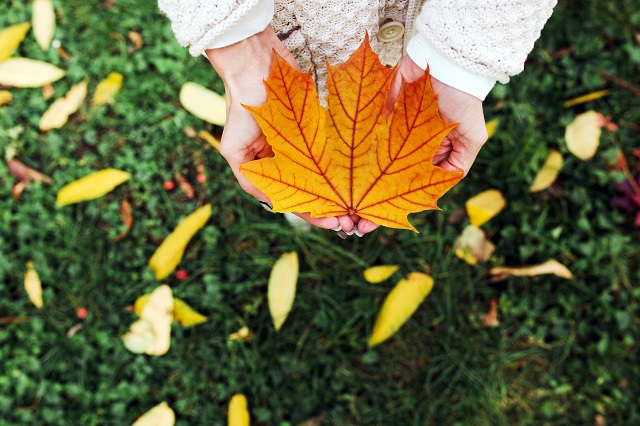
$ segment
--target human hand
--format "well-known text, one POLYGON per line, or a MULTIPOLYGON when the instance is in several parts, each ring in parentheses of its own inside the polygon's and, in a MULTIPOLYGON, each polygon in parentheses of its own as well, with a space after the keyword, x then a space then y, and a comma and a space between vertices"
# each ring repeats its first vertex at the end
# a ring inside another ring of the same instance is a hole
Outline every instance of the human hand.
MULTIPOLYGON (((227 118, 221 141, 220 153, 226 159, 241 187, 249 194, 261 202, 272 205, 267 196, 248 181, 240 171, 240 165, 253 160, 272 156, 273 152, 254 117, 242 105, 258 106, 263 104, 268 100, 263 82, 268 76, 272 66, 272 52, 275 51, 296 69, 301 71, 292 54, 277 37, 270 25, 264 31, 230 46, 206 50, 207 57, 224 82, 227 102, 227 118)), ((318 218, 311 218, 310 213, 295 213, 311 224, 321 228, 335 230, 339 228, 346 232, 351 232, 354 227, 354 220, 349 216, 318 218)))

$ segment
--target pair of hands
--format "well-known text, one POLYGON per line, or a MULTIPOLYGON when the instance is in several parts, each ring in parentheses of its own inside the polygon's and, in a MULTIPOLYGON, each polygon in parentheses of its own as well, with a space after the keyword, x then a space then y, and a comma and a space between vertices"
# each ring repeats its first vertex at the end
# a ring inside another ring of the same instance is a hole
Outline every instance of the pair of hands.
MULTIPOLYGON (((252 160, 272 156, 272 151, 255 119, 242 105, 263 105, 268 98, 262 81, 268 77, 271 67, 273 50, 298 70, 302 71, 291 53, 277 37, 270 25, 264 31, 230 46, 207 50, 207 57, 224 82, 227 99, 227 119, 221 141, 220 153, 226 159, 242 188, 257 200, 270 204, 268 197, 249 182, 239 171, 240 165, 252 160)), ((449 86, 431 77, 432 88, 438 95, 438 106, 442 118, 450 122, 461 122, 459 126, 453 129, 443 141, 433 158, 433 163, 452 171, 462 169, 466 175, 487 138, 486 129, 481 101, 473 96, 449 86)), ((379 226, 355 215, 323 218, 313 218, 307 213, 296 214, 311 224, 324 229, 341 230, 349 234, 355 231, 361 236, 374 230, 379 226)), ((398 95, 403 80, 412 82, 424 74, 424 70, 418 66, 406 55, 398 65, 392 81, 386 108, 391 111, 398 95)))

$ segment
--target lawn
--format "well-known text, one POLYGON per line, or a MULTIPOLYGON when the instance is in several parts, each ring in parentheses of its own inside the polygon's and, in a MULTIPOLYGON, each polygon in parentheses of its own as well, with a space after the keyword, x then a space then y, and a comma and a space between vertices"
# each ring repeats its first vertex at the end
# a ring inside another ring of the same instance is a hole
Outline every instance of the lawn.
MULTIPOLYGON (((204 129, 217 136, 222 128, 205 123, 182 108, 178 96, 182 85, 189 80, 223 93, 223 85, 204 58, 193 58, 175 40, 168 23, 151 0, 55 1, 59 47, 43 52, 30 32, 14 55, 47 61, 67 71, 49 101, 41 89, 12 89, 13 102, 0 107, 0 153, 13 152, 23 163, 53 178, 52 185, 31 181, 16 200, 11 191, 18 181, 0 161, 0 424, 4 425, 126 425, 163 400, 176 412, 176 425, 224 425, 230 398, 237 392, 246 395, 253 425, 511 425, 640 424, 640 314, 640 247, 634 213, 612 207, 620 193, 613 187, 626 178, 620 160, 624 157, 633 176, 640 171, 640 100, 640 11, 636 1, 560 1, 527 63, 525 71, 492 91, 484 104, 486 118, 500 123, 467 177, 440 200, 440 210, 410 216, 419 233, 382 228, 363 238, 340 239, 333 231, 298 232, 280 215, 266 212, 239 188, 225 161, 212 146, 192 134, 204 129), (120 340, 136 317, 130 308, 139 296, 152 291, 162 282, 170 285, 175 295, 209 318, 205 323, 189 328, 173 325, 170 351, 161 357, 133 354, 120 340), (429 273, 436 282, 430 296, 395 336, 372 349, 367 344, 377 313, 392 286, 411 271, 429 273), (489 261, 472 267, 454 255, 455 240, 469 222, 463 206, 469 198, 492 187, 503 192, 506 208, 482 227, 497 248, 489 261), (92 107, 88 99, 63 128, 41 133, 37 124, 50 103, 86 78, 92 95, 98 83, 114 71, 123 74, 123 86, 112 104, 92 107), (212 219, 192 238, 176 273, 159 282, 146 264, 159 245, 183 218, 208 202, 212 207, 212 219), (267 284, 272 266, 281 254, 294 251, 300 256, 300 270, 295 304, 281 331, 274 331, 267 305, 267 284), (105 167, 128 171, 132 179, 100 199, 68 206, 56 207, 56 192, 66 184, 105 167), (564 128, 581 112, 595 110, 617 125, 617 131, 603 129, 598 150, 592 161, 582 161, 567 151, 564 128), (550 275, 515 277, 493 284, 487 274, 493 266, 525 266, 553 258, 570 268, 572 281, 550 275), (561 151, 565 162, 553 187, 533 194, 528 189, 550 150, 561 151), (36 309, 23 288, 26 263, 32 260, 43 284, 44 308, 36 309), (384 264, 400 266, 392 279, 373 286, 363 279, 364 268, 384 264), (606 88, 607 96, 566 108, 563 101, 606 88), (124 199, 132 206, 134 222, 126 237, 113 241, 126 230, 120 211, 124 199), (194 196, 164 186, 178 176, 191 183, 194 196), (248 341, 231 340, 229 336, 246 325, 254 336, 248 341), (484 326, 492 300, 497 302, 497 325, 484 326), (86 319, 78 319, 77 308, 88 310, 86 319), (136 47, 134 33, 144 42, 136 47)), ((11 0, 0 3, 0 28, 32 19, 30 2, 11 0)))

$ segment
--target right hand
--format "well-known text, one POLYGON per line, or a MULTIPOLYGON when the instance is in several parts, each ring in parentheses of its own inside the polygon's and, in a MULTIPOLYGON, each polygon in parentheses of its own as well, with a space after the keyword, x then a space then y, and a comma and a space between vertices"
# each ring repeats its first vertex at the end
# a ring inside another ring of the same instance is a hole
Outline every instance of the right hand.
MULTIPOLYGON (((291 53, 277 37, 270 25, 264 31, 232 45, 226 47, 206 50, 206 54, 211 63, 224 82, 227 102, 227 118, 221 141, 220 153, 227 161, 240 185, 246 192, 260 201, 273 205, 266 195, 248 181, 239 169, 240 165, 253 160, 272 156, 273 152, 254 117, 241 105, 258 106, 263 104, 268 100, 263 82, 269 75, 271 68, 273 51, 279 54, 297 70, 302 71, 291 53)), ((340 227, 346 232, 352 231, 354 224, 353 219, 348 215, 336 217, 312 218, 309 213, 295 213, 311 224, 326 229, 336 229, 340 227)))

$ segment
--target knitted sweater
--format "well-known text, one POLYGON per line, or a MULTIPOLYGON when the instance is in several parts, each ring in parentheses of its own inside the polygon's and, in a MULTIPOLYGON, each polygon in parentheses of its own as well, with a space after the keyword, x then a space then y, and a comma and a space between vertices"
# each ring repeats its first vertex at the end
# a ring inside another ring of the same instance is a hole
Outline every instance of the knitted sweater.
POLYGON ((326 62, 337 64, 344 62, 358 47, 366 30, 371 36, 372 46, 384 64, 392 66, 406 53, 423 69, 428 65, 434 78, 483 99, 497 81, 507 83, 510 77, 522 71, 525 61, 558 0, 315 0, 158 0, 160 9, 172 20, 172 28, 180 45, 189 46, 191 55, 201 55, 206 49, 226 46, 260 32, 270 24, 288 49, 292 52, 303 69, 313 68, 317 84, 322 93, 326 75, 326 62))

